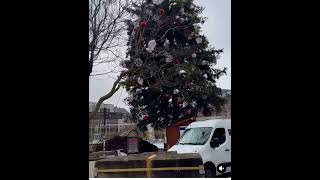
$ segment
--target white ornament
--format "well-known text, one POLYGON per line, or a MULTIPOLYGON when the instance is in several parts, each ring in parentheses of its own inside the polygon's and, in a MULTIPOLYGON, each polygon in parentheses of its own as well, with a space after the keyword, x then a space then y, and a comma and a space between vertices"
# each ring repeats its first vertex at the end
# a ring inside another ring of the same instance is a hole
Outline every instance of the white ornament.
POLYGON ((176 15, 176 19, 179 19, 181 17, 177 16, 176 15))
POLYGON ((193 53, 192 56, 192 58, 196 58, 197 55, 195 54, 197 53, 193 53))
POLYGON ((173 5, 173 3, 170 3, 169 8, 170 11, 173 5))
POLYGON ((208 61, 204 60, 200 63, 203 65, 208 65, 210 63, 208 61))
POLYGON ((160 17, 157 15, 155 15, 151 18, 155 21, 159 21, 160 17))
POLYGON ((168 102, 172 102, 172 98, 171 97, 168 101, 168 102))
POLYGON ((181 14, 185 14, 184 9, 185 8, 181 8, 180 11, 181 14))
POLYGON ((180 93, 179 92, 178 88, 177 90, 176 88, 173 93, 176 94, 180 93))
POLYGON ((148 42, 148 47, 146 49, 150 54, 155 48, 157 44, 155 40, 152 40, 148 42))
POLYGON ((202 43, 202 38, 201 37, 197 37, 196 40, 196 41, 198 44, 202 43))
POLYGON ((141 96, 140 99, 141 100, 145 97, 141 96))
POLYGON ((204 74, 203 76, 206 80, 208 78, 207 74, 204 74))
POLYGON ((167 63, 172 62, 173 58, 172 55, 167 55, 166 60, 167 63))
POLYGON ((163 45, 166 49, 168 49, 170 44, 170 41, 167 39, 166 39, 163 45))
POLYGON ((152 11, 148 9, 147 11, 146 9, 146 14, 151 15, 152 13, 152 11))
POLYGON ((143 85, 143 79, 142 78, 138 78, 138 80, 137 80, 140 85, 143 85))
POLYGON ((192 107, 196 107, 197 104, 196 101, 194 101, 190 103, 192 107))
POLYGON ((142 93, 142 90, 140 89, 136 89, 136 93, 139 93, 137 94, 142 93))
POLYGON ((187 102, 183 102, 183 107, 185 107, 189 104, 187 102))
POLYGON ((153 0, 153 3, 158 5, 162 3, 164 0, 153 0))
POLYGON ((181 70, 180 69, 179 74, 185 74, 187 72, 185 70, 181 70))
POLYGON ((140 66, 142 66, 142 62, 143 63, 141 59, 139 58, 137 59, 136 59, 134 63, 135 63, 135 65, 139 67, 140 66))

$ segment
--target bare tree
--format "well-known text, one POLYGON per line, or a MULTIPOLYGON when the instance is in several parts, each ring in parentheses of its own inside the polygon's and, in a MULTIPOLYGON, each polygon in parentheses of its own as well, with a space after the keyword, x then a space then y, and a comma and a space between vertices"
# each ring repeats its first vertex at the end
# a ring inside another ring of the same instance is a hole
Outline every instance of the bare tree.
MULTIPOLYGON (((89 5, 89 72, 89 76, 92 75, 94 67, 100 65, 104 63, 113 63, 117 61, 122 59, 122 55, 119 49, 125 45, 126 41, 125 28, 126 28, 124 20, 128 15, 126 9, 130 4, 130 0, 90 0, 89 5)), ((114 69, 108 71, 113 73, 114 69)), ((104 73, 100 73, 99 75, 104 73)))
MULTIPOLYGON (((126 25, 124 21, 128 16, 129 14, 126 10, 129 6, 130 8, 131 0, 90 0, 89 3, 89 73, 89 77, 92 76, 104 75, 110 73, 118 73, 120 72, 118 64, 123 59, 124 55, 122 55, 121 48, 126 45, 127 39, 125 32, 126 28, 126 25), (94 72, 94 69, 100 65, 104 64, 108 64, 108 68, 104 68, 102 72, 94 72)), ((103 101, 109 98, 120 88, 119 83, 124 73, 121 73, 115 81, 112 88, 109 93, 99 99, 94 111, 89 117, 91 119, 95 115, 103 101)))

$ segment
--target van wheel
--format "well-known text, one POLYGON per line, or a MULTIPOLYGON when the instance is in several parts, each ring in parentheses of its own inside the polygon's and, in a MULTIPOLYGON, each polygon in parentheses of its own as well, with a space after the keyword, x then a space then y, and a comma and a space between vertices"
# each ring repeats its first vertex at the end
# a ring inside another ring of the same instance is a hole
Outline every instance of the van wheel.
POLYGON ((211 178, 216 177, 216 171, 214 167, 206 167, 205 170, 205 177, 207 178, 211 178))

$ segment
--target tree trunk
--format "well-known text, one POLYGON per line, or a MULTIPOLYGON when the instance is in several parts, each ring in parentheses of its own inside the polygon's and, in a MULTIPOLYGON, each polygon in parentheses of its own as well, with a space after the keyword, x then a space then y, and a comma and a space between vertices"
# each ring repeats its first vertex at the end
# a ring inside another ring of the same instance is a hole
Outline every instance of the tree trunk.
POLYGON ((112 88, 109 93, 101 97, 97 103, 94 110, 89 116, 89 120, 91 120, 96 114, 99 110, 99 109, 103 102, 111 97, 115 92, 119 90, 120 86, 119 83, 123 76, 127 74, 129 72, 127 71, 123 71, 118 77, 116 81, 114 83, 112 88))

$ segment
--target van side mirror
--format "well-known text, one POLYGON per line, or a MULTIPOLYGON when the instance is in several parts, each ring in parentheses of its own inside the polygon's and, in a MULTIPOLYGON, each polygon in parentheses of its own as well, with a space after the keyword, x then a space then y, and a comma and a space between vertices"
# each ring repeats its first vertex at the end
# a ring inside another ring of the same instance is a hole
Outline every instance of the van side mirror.
POLYGON ((215 148, 219 147, 220 143, 219 142, 219 138, 215 137, 217 138, 213 138, 210 142, 210 146, 213 148, 215 148))

